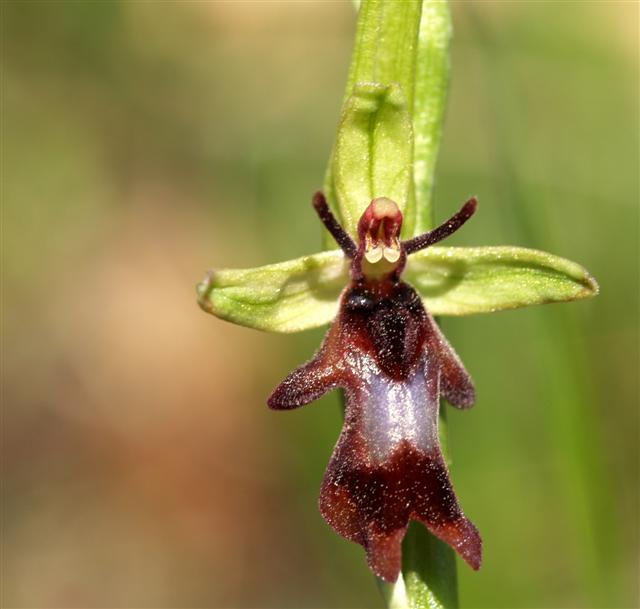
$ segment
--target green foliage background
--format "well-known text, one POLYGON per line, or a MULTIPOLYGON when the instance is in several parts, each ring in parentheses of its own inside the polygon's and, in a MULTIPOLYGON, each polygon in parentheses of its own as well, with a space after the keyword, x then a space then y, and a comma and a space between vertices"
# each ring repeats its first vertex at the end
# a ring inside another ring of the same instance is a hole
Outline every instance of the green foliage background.
MULTIPOLYGON (((336 537, 323 522, 315 506, 320 480, 341 424, 335 396, 285 416, 266 411, 265 397, 289 370, 312 354, 323 331, 291 336, 268 335, 232 326, 204 315, 194 303, 193 286, 208 267, 254 266, 316 252, 320 245, 320 228, 309 207, 310 194, 320 186, 337 123, 355 23, 351 3, 5 2, 2 6, 4 373, 4 605, 15 607, 367 607, 382 606, 359 548, 336 537)), ((463 506, 485 537, 485 565, 477 575, 460 565, 461 601, 465 607, 632 607, 637 600, 638 482, 638 4, 509 2, 453 3, 453 79, 435 195, 435 220, 446 218, 471 194, 479 195, 480 212, 451 243, 465 245, 513 244, 545 250, 581 262, 600 281, 601 295, 590 301, 448 320, 444 328, 476 381, 479 399, 472 412, 449 411, 454 481, 463 506)))

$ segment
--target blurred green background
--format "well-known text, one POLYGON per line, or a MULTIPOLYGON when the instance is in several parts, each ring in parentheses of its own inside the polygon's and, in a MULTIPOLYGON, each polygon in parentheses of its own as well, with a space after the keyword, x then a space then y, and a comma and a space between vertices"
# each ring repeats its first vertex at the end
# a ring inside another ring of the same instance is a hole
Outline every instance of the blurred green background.
MULTIPOLYGON (((382 604, 360 547, 338 538, 323 522, 316 505, 320 482, 341 423, 335 394, 297 412, 268 412, 264 399, 286 373, 313 354, 323 331, 290 336, 264 334, 223 323, 197 309, 194 286, 208 267, 254 266, 318 251, 321 231, 308 202, 322 180, 338 118, 355 24, 351 2, 6 2, 2 2, 4 335, 3 607, 378 607, 382 604)), ((463 507, 485 538, 485 564, 478 574, 459 564, 462 604, 474 608, 637 607, 638 597, 638 89, 638 4, 621 2, 492 2, 454 3, 453 79, 436 193, 436 219, 447 218, 470 194, 478 194, 482 210, 450 244, 514 244, 542 249, 583 263, 601 283, 601 295, 590 301, 443 321, 446 331, 476 381, 479 400, 471 412, 450 411, 452 474, 463 507)))

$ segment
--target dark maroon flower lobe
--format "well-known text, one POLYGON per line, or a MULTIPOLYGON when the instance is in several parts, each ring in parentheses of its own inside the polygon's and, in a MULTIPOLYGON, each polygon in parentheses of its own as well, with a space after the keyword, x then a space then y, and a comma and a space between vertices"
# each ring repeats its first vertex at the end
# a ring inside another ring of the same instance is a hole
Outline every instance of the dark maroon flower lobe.
POLYGON ((406 257, 398 237, 403 218, 394 202, 373 200, 360 221, 358 250, 353 259, 351 284, 343 291, 339 314, 327 334, 320 349, 311 361, 292 372, 274 391, 267 402, 272 409, 291 409, 311 402, 333 388, 343 388, 347 397, 344 425, 323 480, 319 502, 322 515, 338 534, 364 546, 371 571, 386 581, 395 582, 401 569, 401 544, 410 520, 420 521, 435 535, 451 546, 474 569, 481 567, 482 543, 477 528, 463 515, 438 444, 438 418, 441 395, 455 406, 464 408, 473 405, 475 397, 473 384, 460 360, 424 307, 414 288, 398 279, 406 257))

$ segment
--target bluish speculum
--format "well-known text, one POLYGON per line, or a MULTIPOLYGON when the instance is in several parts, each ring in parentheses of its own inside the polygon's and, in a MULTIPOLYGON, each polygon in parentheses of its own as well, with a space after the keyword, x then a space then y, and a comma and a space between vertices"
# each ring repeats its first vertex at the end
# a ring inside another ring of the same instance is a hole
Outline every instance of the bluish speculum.
POLYGON ((394 201, 374 198, 359 221, 357 246, 333 218, 323 197, 317 194, 313 205, 352 263, 352 280, 342 294, 339 312, 314 359, 289 374, 267 401, 272 409, 289 409, 309 403, 335 387, 344 388, 346 399, 345 422, 326 472, 320 494, 320 511, 327 522, 341 535, 364 546, 369 565, 375 574, 388 581, 396 581, 401 568, 401 543, 411 519, 421 522, 435 535, 453 547, 475 570, 480 567, 482 550, 481 538, 473 524, 465 517, 456 498, 438 442, 438 418, 441 395, 457 407, 471 407, 475 397, 472 382, 460 360, 424 307, 415 289, 399 279, 408 254, 441 239, 461 225, 475 210, 474 199, 448 222, 425 235, 401 243, 399 237, 403 216, 394 201))

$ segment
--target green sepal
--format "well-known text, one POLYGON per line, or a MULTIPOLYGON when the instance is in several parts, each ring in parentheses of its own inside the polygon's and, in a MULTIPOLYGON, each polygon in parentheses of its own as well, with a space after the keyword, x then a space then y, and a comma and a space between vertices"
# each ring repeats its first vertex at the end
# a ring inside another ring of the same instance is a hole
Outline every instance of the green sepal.
POLYGON ((324 325, 332 321, 337 313, 340 294, 348 282, 348 263, 341 251, 337 250, 308 256, 280 263, 249 269, 213 270, 197 286, 198 303, 202 309, 222 319, 245 326, 262 330, 287 333, 300 331, 324 325))
POLYGON ((403 278, 418 290, 428 310, 434 315, 452 315, 456 316, 492 312, 529 305, 576 300, 596 295, 599 289, 596 281, 583 267, 571 261, 537 250, 507 246, 493 247, 431 247, 410 257, 403 278))
POLYGON ((372 199, 378 197, 388 197, 397 203, 403 214, 408 204, 412 185, 413 136, 411 117, 401 88, 397 84, 385 85, 373 83, 357 83, 354 87, 353 94, 347 99, 339 128, 333 157, 332 172, 337 206, 345 228, 351 235, 356 235, 357 223, 365 209, 372 199))

